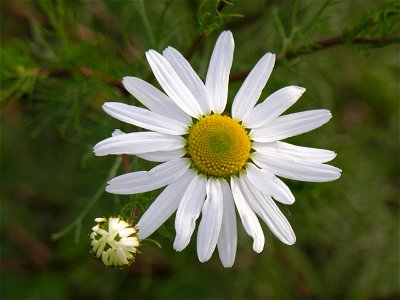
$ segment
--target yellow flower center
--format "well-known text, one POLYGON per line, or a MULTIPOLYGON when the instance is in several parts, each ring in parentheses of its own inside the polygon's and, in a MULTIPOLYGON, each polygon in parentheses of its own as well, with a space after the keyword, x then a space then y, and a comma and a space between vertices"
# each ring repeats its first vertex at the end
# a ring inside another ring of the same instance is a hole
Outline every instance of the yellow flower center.
POLYGON ((235 120, 227 116, 223 116, 218 114, 214 114, 202 118, 191 127, 187 140, 187 150, 192 160, 194 167, 198 169, 201 173, 211 176, 224 177, 232 175, 240 171, 248 160, 250 155, 251 143, 248 135, 243 127, 235 120))

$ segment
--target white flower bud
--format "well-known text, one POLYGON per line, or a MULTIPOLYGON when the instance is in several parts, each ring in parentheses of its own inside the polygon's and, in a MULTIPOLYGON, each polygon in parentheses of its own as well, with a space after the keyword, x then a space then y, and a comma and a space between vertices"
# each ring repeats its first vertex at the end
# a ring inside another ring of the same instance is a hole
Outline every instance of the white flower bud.
POLYGON ((141 244, 137 234, 137 230, 130 224, 119 217, 112 217, 108 218, 96 218, 97 225, 94 226, 90 235, 92 251, 98 259, 99 259, 107 266, 121 266, 130 265, 135 259, 137 253, 141 253, 138 250, 141 244))

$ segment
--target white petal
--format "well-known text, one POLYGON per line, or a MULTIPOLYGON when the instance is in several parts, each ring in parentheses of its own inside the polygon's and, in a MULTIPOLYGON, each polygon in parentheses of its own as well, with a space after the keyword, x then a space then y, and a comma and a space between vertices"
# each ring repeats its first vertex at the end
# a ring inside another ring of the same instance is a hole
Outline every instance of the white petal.
POLYGON ((227 101, 228 91, 229 75, 233 60, 234 44, 232 33, 229 31, 223 31, 220 35, 215 45, 209 65, 205 84, 209 93, 211 101, 211 109, 216 113, 221 113, 224 111, 227 101))
POLYGON ((175 181, 166 187, 164 190, 149 207, 138 222, 137 226, 139 230, 138 235, 140 239, 145 239, 153 233, 175 212, 178 207, 184 192, 186 190, 187 186, 193 178, 195 176, 194 173, 188 170, 180 179, 175 181))
POLYGON ((176 49, 169 47, 163 51, 163 55, 168 61, 174 69, 182 81, 194 96, 198 102, 202 110, 203 114, 208 115, 211 110, 211 104, 209 95, 207 90, 204 84, 197 74, 193 69, 187 60, 176 49))
POLYGON ((119 245, 125 249, 129 251, 132 251, 131 247, 137 247, 139 244, 138 239, 135 237, 124 237, 126 238, 121 238, 119 242, 119 245))
POLYGON ((128 228, 121 229, 119 232, 120 237, 125 238, 132 234, 136 232, 137 231, 133 228, 128 227, 128 228))
POLYGON ((160 54, 153 50, 146 51, 146 56, 152 70, 155 76, 162 87, 167 94, 175 104, 185 112, 194 118, 198 118, 202 115, 202 111, 198 103, 192 94, 179 77, 168 61, 160 54))
POLYGON ((119 129, 115 129, 112 134, 113 137, 116 136, 125 134, 127 134, 119 129))
POLYGON ((265 126, 263 127, 253 129, 250 131, 250 135, 253 140, 259 142, 272 142, 294 136, 316 129, 329 121, 332 116, 329 110, 320 109, 322 110, 314 110, 295 113, 279 117, 265 126))
MULTIPOLYGON (((185 155, 186 152, 185 149, 181 148, 182 149, 178 149, 169 151, 158 151, 149 153, 137 154, 135 155, 143 159, 150 161, 159 162, 163 162, 171 160, 178 158, 180 158, 185 155)), ((125 133, 118 129, 116 129, 112 134, 112 136, 124 135, 125 133)))
POLYGON ((168 151, 160 151, 142 154, 136 154, 136 156, 149 161, 158 162, 163 162, 178 158, 180 158, 185 155, 186 151, 182 148, 180 149, 168 151))
POLYGON ((128 173, 114 178, 109 181, 105 191, 116 194, 136 194, 154 190, 160 188, 173 182, 184 175, 189 167, 190 164, 187 158, 180 158, 166 162, 159 165, 149 171, 141 171, 128 173))
POLYGON ((246 168, 247 174, 243 176, 248 178, 251 183, 261 192, 268 196, 272 196, 278 201, 284 204, 294 204, 295 199, 289 188, 278 178, 270 172, 264 169, 258 169, 254 164, 249 164, 246 168))
POLYGON ((223 214, 223 196, 220 183, 219 179, 209 178, 207 182, 206 191, 207 196, 202 209, 202 218, 199 226, 197 238, 197 253, 200 262, 207 262, 211 257, 217 244, 218 238, 220 232, 223 214))
POLYGON ((183 111, 166 95, 160 91, 155 87, 143 80, 135 77, 124 77, 122 82, 125 88, 126 89, 145 106, 152 111, 173 119, 174 119, 187 125, 190 125, 192 121, 190 116, 183 111))
POLYGON ((278 141, 276 142, 266 143, 262 143, 254 142, 252 145, 253 149, 262 154, 268 155, 269 153, 276 154, 282 153, 287 155, 293 157, 293 159, 303 160, 309 162, 324 163, 332 160, 336 157, 336 153, 333 151, 323 149, 313 148, 298 146, 283 142, 278 141))
POLYGON ((135 132, 114 136, 97 143, 94 147, 94 153, 98 156, 102 156, 112 154, 140 154, 152 152, 176 150, 184 147, 185 141, 181 136, 166 135, 164 134, 153 132, 135 132))
POLYGON ((265 222, 276 237, 286 244, 291 245, 295 243, 296 239, 295 235, 289 223, 286 218, 279 209, 271 198, 257 191, 248 180, 245 176, 241 176, 240 180, 242 189, 246 194, 250 205, 263 220, 265 222))
POLYGON ((107 236, 108 234, 108 232, 106 230, 102 229, 101 229, 97 227, 97 230, 94 228, 91 229, 97 231, 95 232, 103 236, 107 236))
POLYGON ((117 218, 110 217, 109 220, 109 231, 118 230, 119 226, 119 220, 121 219, 117 218))
MULTIPOLYGON (((96 256, 99 257, 101 256, 99 255, 102 255, 104 249, 107 243, 106 241, 106 237, 104 237, 100 239, 98 245, 96 247, 99 247, 96 253, 96 256)), ((95 252, 95 247, 94 249, 95 252)))
POLYGON ((114 266, 118 266, 118 262, 117 257, 115 251, 115 250, 110 248, 110 249, 106 251, 108 252, 109 250, 109 265, 114 266))
POLYGON ((333 166, 312 162, 306 162, 302 160, 296 160, 289 156, 283 154, 275 155, 270 154, 269 156, 256 152, 253 155, 253 161, 261 167, 266 169, 279 176, 295 180, 314 182, 326 182, 335 180, 339 178, 341 174, 341 170, 333 166))
POLYGON ((245 230, 253 239, 253 250, 259 253, 263 250, 265 239, 262 229, 256 215, 249 205, 246 200, 248 195, 244 196, 243 190, 237 177, 233 176, 231 179, 231 184, 234 201, 243 225, 245 230))
POLYGON ((118 258, 117 263, 119 265, 123 265, 128 264, 128 262, 124 253, 122 249, 120 248, 119 248, 116 250, 116 254, 118 258))
POLYGON ((111 248, 106 251, 102 252, 101 257, 102 255, 102 262, 107 266, 109 266, 110 265, 109 260, 109 256, 111 252, 111 248))
POLYGON ((187 188, 183 196, 178 208, 175 220, 176 237, 173 246, 176 251, 182 251, 188 244, 195 228, 195 223, 201 211, 204 201, 206 194, 206 188, 207 180, 205 177, 196 175, 190 183, 187 188))
POLYGON ((261 93, 267 82, 270 76, 274 66, 275 60, 275 54, 267 53, 262 57, 251 71, 242 85, 238 92, 233 101, 232 108, 232 117, 238 120, 243 120, 250 113, 260 97, 261 93))
POLYGON ((231 189, 228 183, 223 178, 221 181, 221 188, 223 196, 223 214, 221 227, 217 245, 220 259, 222 263, 225 268, 232 267, 235 260, 237 244, 237 232, 236 215, 235 211, 234 202, 231 189))
POLYGON ((251 111, 243 120, 244 124, 249 128, 256 128, 264 126, 279 116, 296 102, 301 96, 305 92, 305 88, 300 87, 296 86, 289 86, 281 89, 275 92, 268 97, 261 103, 256 106, 251 111))
POLYGON ((111 102, 103 103, 103 110, 110 115, 115 118, 124 122, 143 128, 161 133, 167 134, 178 135, 183 135, 187 133, 188 129, 187 125, 180 122, 156 113, 149 111, 149 110, 133 106, 122 103, 111 102))

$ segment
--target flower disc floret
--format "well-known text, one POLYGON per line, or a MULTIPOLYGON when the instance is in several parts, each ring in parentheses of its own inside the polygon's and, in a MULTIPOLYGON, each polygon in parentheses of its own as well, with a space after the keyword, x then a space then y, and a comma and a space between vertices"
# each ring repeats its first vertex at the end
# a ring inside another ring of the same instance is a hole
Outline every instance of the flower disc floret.
POLYGON ((137 235, 137 230, 124 220, 118 217, 110 217, 109 219, 103 218, 96 218, 97 225, 94 226, 90 235, 92 250, 96 257, 101 260, 107 266, 122 266, 131 264, 135 259, 136 254, 139 253, 138 249, 140 246, 140 241, 137 235))
POLYGON ((235 120, 227 116, 217 114, 213 114, 202 118, 191 127, 187 140, 187 151, 192 161, 195 168, 205 175, 219 177, 226 177, 238 173, 244 166, 250 155, 251 143, 248 135, 245 129, 235 120))

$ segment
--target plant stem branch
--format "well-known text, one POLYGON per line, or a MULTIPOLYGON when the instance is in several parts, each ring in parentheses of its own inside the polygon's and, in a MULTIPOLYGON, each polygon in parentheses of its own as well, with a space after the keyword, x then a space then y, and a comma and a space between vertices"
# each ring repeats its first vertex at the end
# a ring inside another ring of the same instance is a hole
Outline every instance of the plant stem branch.
POLYGON ((105 190, 106 183, 112 178, 116 175, 118 169, 121 164, 122 159, 119 155, 115 160, 114 164, 112 166, 105 182, 100 186, 92 197, 88 202, 81 212, 72 222, 59 232, 53 234, 51 238, 55 240, 58 239, 70 231, 75 227, 75 242, 79 242, 80 231, 83 219, 96 202, 98 201, 103 194, 105 190))
MULTIPOLYGON (((290 59, 298 56, 303 55, 322 50, 332 47, 345 44, 348 42, 341 36, 337 36, 335 37, 319 41, 309 46, 303 46, 293 51, 288 52, 283 58, 290 59)), ((362 44, 375 46, 377 47, 385 45, 389 43, 396 42, 400 42, 400 36, 389 37, 384 39, 372 38, 356 38, 351 41, 354 44, 362 44)))
MULTIPOLYGON (((203 33, 199 33, 198 35, 193 41, 187 50, 185 51, 184 56, 187 60, 190 60, 191 59, 193 55, 199 47, 202 41, 205 37, 206 35, 203 33)), ((217 8, 217 12, 220 13, 223 11, 227 4, 225 1, 221 0, 217 8)))
MULTIPOLYGON (((107 84, 115 87, 120 90, 123 94, 128 95, 128 93, 124 87, 121 81, 109 76, 106 77, 103 73, 95 71, 88 67, 83 66, 79 68, 78 72, 83 75, 87 77, 95 77, 103 81, 107 84)), ((47 70, 43 68, 38 68, 34 70, 36 74, 40 75, 41 74, 45 74, 50 77, 59 78, 63 78, 71 76, 73 72, 72 70, 61 68, 51 70, 47 70)))
MULTIPOLYGON (((282 55, 277 55, 277 63, 283 60, 289 60, 304 55, 310 54, 337 46, 343 45, 349 42, 341 36, 336 36, 334 37, 318 41, 309 45, 302 46, 292 51, 289 51, 282 55)), ((128 95, 128 94, 121 82, 118 80, 109 76, 107 77, 100 72, 97 72, 87 67, 84 66, 79 69, 79 73, 87 77, 95 77, 106 82, 107 85, 113 86, 120 90, 123 94, 128 95)), ((392 43, 400 43, 400 36, 393 36, 382 39, 374 38, 356 38, 351 41, 351 43, 361 45, 368 45, 376 47, 382 47, 392 43)), ((47 70, 43 68, 39 68, 35 70, 36 74, 47 74, 47 76, 58 78, 70 77, 73 72, 70 70, 61 68, 59 69, 47 70)), ((232 81, 244 79, 248 75, 250 71, 240 71, 231 73, 230 79, 232 81)), ((192 49, 189 56, 190 58, 199 45, 204 36, 199 36, 193 43, 194 47, 192 46, 188 49, 192 49)))
MULTIPOLYGON (((343 45, 349 42, 341 36, 334 37, 318 41, 310 45, 305 45, 298 48, 292 51, 289 51, 282 55, 278 55, 276 60, 278 64, 281 60, 289 60, 304 55, 306 55, 323 50, 333 47, 343 45)), ((400 42, 400 36, 393 36, 382 39, 374 38, 356 38, 351 41, 351 43, 361 45, 368 45, 377 47, 381 47, 391 43, 400 42)), ((231 73, 230 78, 231 81, 239 80, 244 79, 248 75, 250 71, 242 71, 238 72, 231 73)))

